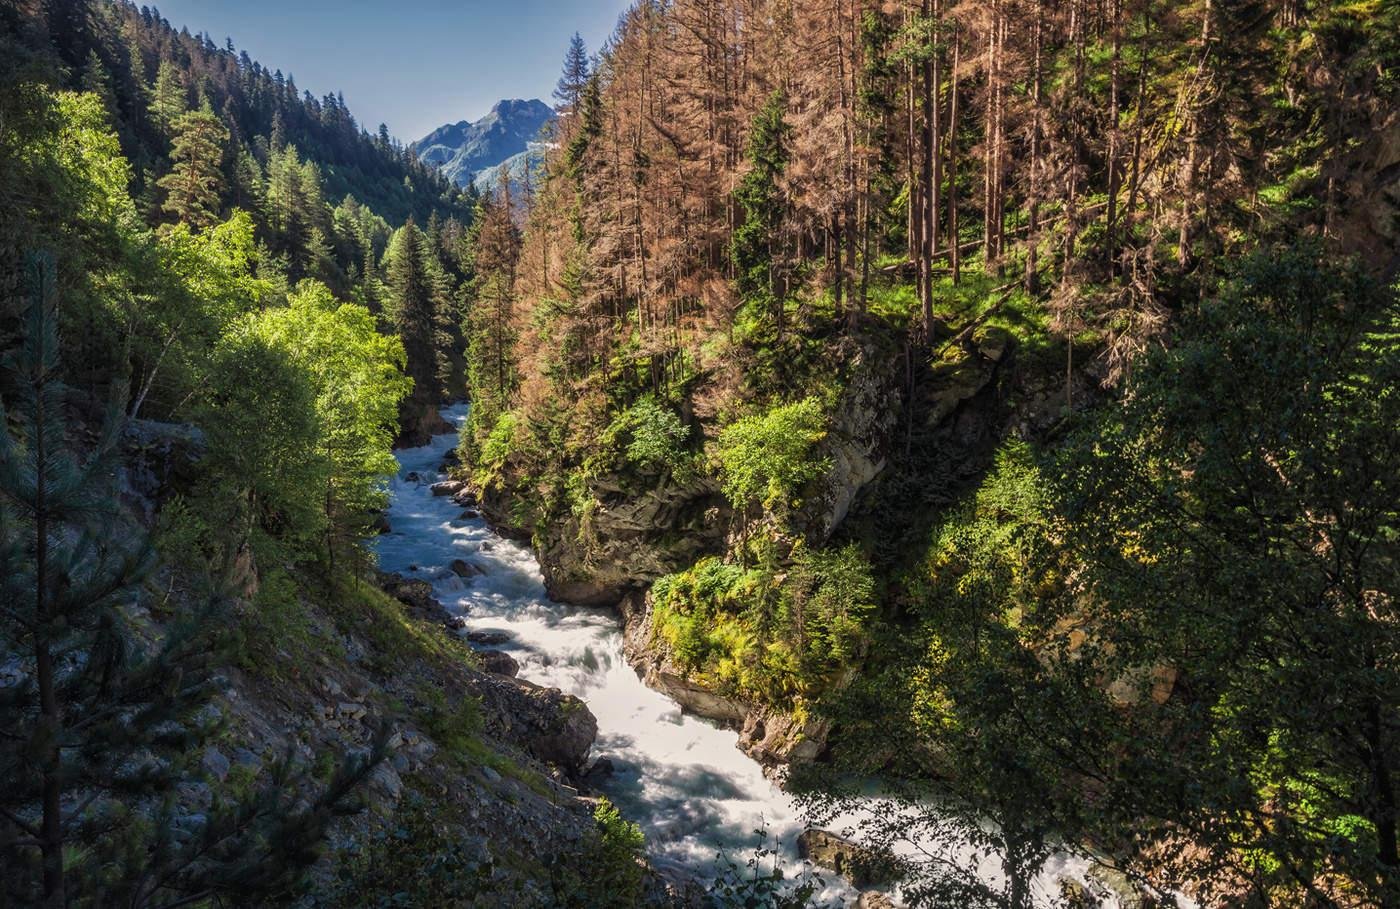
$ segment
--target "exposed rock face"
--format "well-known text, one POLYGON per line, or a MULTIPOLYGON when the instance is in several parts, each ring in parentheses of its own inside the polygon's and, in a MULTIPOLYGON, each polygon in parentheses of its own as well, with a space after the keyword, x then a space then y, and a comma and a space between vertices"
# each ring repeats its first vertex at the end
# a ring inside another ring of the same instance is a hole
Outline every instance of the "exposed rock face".
POLYGON ((410 397, 403 402, 400 408, 400 431, 395 443, 398 448, 420 447, 428 444, 435 435, 451 432, 453 427, 441 416, 437 402, 423 401, 416 397, 410 397))
POLYGON ((481 699, 488 732, 501 739, 517 743, 537 759, 559 766, 572 777, 581 773, 597 733, 597 721, 582 700, 555 689, 541 687, 526 681, 493 674, 477 673, 468 682, 470 692, 481 699))
POLYGON ((206 450, 206 441, 203 433, 195 426, 134 419, 125 426, 121 443, 123 460, 122 479, 123 491, 140 506, 147 521, 171 494, 187 487, 195 481, 198 475, 197 465, 206 450))
POLYGON ((447 177, 463 187, 483 176, 488 175, 501 165, 524 156, 546 125, 554 121, 554 110, 542 101, 513 99, 498 102, 486 116, 474 122, 463 121, 443 126, 411 146, 424 163, 439 167, 447 177))
POLYGON ((809 828, 798 837, 799 852, 805 858, 820 866, 836 871, 857 887, 879 886, 891 883, 899 877, 896 864, 889 858, 852 842, 832 832, 817 828, 809 828))
POLYGON ((898 421, 900 394, 893 371, 888 365, 879 370, 866 368, 874 354, 865 350, 853 355, 853 373, 834 416, 834 422, 821 446, 821 452, 831 465, 826 477, 820 483, 820 492, 806 511, 815 514, 814 530, 820 539, 827 539, 846 518, 861 491, 877 477, 886 465, 885 452, 898 421))
MULTIPOLYGON (((600 505, 584 519, 573 515, 559 525, 541 529, 536 544, 547 588, 554 599, 581 605, 602 606, 616 605, 629 590, 647 587, 657 578, 690 565, 702 556, 722 551, 728 510, 713 481, 701 480, 682 485, 669 478, 652 478, 650 487, 642 478, 604 477, 591 489, 600 505)), ((481 510, 493 524, 509 524, 508 504, 503 495, 489 492, 481 497, 481 510)))

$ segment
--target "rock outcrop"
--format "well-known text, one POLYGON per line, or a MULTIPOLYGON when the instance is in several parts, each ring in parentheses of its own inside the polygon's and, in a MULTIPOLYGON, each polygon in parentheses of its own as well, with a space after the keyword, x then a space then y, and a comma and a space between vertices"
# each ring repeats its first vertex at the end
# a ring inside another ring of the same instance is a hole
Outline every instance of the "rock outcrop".
POLYGON ((481 701, 488 732, 497 737, 518 743, 533 757, 559 767, 573 778, 581 774, 597 733, 597 721, 582 700, 555 689, 542 687, 524 680, 488 673, 474 673, 467 681, 468 690, 481 701))
POLYGON ((756 704, 719 692, 692 678, 677 665, 664 645, 653 633, 647 595, 638 591, 628 595, 620 605, 624 623, 624 649, 629 661, 642 676, 647 685, 667 695, 687 712, 726 724, 740 733, 738 747, 765 768, 771 769, 783 765, 813 761, 824 752, 831 726, 828 720, 816 717, 800 719, 767 705, 756 704))
POLYGON ((820 866, 834 871, 843 876, 855 886, 860 888, 886 885, 895 881, 899 877, 898 867, 894 860, 887 856, 857 844, 835 833, 819 828, 809 828, 798 837, 798 846, 801 856, 820 866))

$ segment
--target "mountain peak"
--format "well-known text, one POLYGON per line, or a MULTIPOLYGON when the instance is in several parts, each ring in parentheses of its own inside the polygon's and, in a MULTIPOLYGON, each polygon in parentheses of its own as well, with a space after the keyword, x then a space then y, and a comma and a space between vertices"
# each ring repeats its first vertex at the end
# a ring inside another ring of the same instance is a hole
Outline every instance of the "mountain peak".
POLYGON ((488 172, 526 152, 530 144, 555 117, 553 109, 540 99, 503 99, 494 104, 488 114, 475 122, 463 121, 441 127, 411 146, 422 161, 438 167, 452 180, 464 187, 483 172, 488 172))

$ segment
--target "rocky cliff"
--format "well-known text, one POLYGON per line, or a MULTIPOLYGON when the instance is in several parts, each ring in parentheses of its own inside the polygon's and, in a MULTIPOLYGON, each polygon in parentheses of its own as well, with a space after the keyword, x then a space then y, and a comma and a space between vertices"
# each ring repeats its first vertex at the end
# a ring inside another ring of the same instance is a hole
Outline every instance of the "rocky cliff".
POLYGON ((513 173, 526 165, 530 145, 538 140, 543 129, 555 119, 553 108, 541 101, 516 99, 499 101, 487 115, 474 122, 463 121, 443 126, 410 146, 421 160, 438 168, 460 186, 466 186, 481 177, 488 176, 504 163, 514 160, 513 173))

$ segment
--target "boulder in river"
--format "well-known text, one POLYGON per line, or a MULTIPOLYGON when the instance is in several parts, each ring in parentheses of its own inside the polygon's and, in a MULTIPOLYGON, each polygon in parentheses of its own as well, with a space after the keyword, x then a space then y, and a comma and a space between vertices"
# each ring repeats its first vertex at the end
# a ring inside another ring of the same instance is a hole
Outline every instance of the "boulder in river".
POLYGON ((479 629, 467 633, 466 637, 469 642, 485 646, 497 646, 505 644, 512 640, 513 636, 510 632, 498 629, 479 629))
POLYGON ((435 483, 430 487, 431 492, 434 497, 441 497, 454 496, 463 489, 465 484, 459 481, 453 480, 448 480, 435 483))
POLYGON ((477 575, 483 575, 487 572, 479 566, 461 559, 456 559, 449 566, 452 573, 461 578, 467 579, 477 575))
POLYGON ((470 686, 473 694, 481 701, 488 732, 505 741, 516 744, 538 759, 558 766, 573 779, 582 772, 597 733, 597 720, 583 701, 554 688, 545 688, 526 681, 488 673, 473 674, 470 686))
POLYGON ((483 670, 490 673, 514 678, 518 675, 520 667, 518 662, 508 653, 496 650, 485 650, 476 652, 483 670))
POLYGON ((385 592, 421 617, 432 620, 443 621, 450 619, 450 614, 434 596, 432 585, 425 581, 406 578, 399 574, 381 573, 379 577, 379 585, 385 592))
POLYGON ((822 867, 836 871, 857 887, 878 886, 890 883, 899 877, 898 867, 892 858, 862 846, 829 831, 818 828, 809 828, 798 837, 799 854, 803 857, 822 867))

